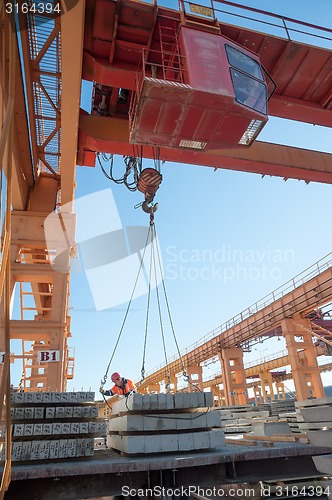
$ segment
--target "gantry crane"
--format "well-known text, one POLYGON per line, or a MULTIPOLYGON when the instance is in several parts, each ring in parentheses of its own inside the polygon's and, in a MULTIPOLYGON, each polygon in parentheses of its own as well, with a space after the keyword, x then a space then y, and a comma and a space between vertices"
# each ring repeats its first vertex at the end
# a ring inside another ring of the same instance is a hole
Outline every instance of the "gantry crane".
MULTIPOLYGON (((68 379, 72 378, 74 360, 69 351, 70 321, 68 310, 70 258, 75 252, 75 217, 73 210, 76 165, 94 166, 98 152, 125 155, 133 159, 143 157, 252 172, 327 183, 332 183, 331 155, 323 153, 261 142, 255 140, 271 115, 326 126, 332 126, 332 97, 331 50, 294 41, 293 34, 314 32, 315 40, 331 40, 331 30, 246 7, 247 18, 265 17, 283 33, 280 37, 264 33, 264 20, 256 31, 224 23, 222 19, 224 8, 245 8, 229 1, 212 1, 209 7, 181 0, 177 10, 135 0, 79 0, 75 2, 61 2, 62 14, 56 11, 60 4, 55 0, 50 13, 30 8, 25 12, 19 9, 16 20, 1 3, 2 36, 1 85, 2 132, 0 153, 7 179, 7 218, 3 230, 1 280, 2 300, 6 335, 2 337, 0 348, 9 364, 9 339, 21 339, 22 351, 13 355, 24 359, 22 383, 25 390, 64 390, 68 379), (91 112, 79 109, 82 78, 93 83, 91 112), (20 284, 21 319, 9 320, 9 302, 16 283, 20 284), (45 236, 44 228, 46 219, 54 239, 45 236), (27 306, 23 300, 33 297, 34 306, 27 306), (55 232, 60 223, 61 235, 55 232)), ((147 201, 151 194, 147 190, 144 194, 147 201)))

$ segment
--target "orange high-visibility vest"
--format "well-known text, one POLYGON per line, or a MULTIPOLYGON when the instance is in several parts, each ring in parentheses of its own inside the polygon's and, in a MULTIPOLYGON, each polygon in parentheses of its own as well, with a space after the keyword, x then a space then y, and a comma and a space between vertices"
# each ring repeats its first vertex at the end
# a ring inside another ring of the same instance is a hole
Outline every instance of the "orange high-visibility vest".
POLYGON ((124 389, 123 391, 122 387, 121 387, 114 385, 111 390, 114 395, 128 395, 131 391, 135 389, 135 387, 132 381, 128 379, 124 379, 123 377, 124 389))

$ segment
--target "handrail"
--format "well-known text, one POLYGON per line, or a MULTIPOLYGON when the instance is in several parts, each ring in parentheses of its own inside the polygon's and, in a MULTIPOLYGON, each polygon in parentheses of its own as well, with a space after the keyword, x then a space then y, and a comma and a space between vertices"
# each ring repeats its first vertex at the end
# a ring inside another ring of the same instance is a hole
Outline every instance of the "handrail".
MULTIPOLYGON (((303 21, 298 20, 290 17, 239 4, 228 0, 211 0, 211 4, 214 16, 220 21, 215 13, 223 14, 232 17, 242 19, 266 26, 268 26, 279 29, 285 32, 285 38, 291 41, 296 41, 294 35, 299 34, 306 36, 320 39, 326 41, 332 42, 332 32, 330 28, 319 26, 303 21), (259 15, 255 17, 219 8, 214 4, 221 4, 235 10, 246 11, 259 15), (306 30, 308 28, 323 33, 321 34, 316 34, 306 30), (279 24, 275 22, 267 21, 267 17, 271 18, 280 22, 279 24), (301 30, 291 26, 294 24, 302 28, 301 30), (259 16, 265 16, 265 20, 258 17, 259 16), (331 36, 325 36, 325 33, 330 34, 331 36), (293 39, 291 36, 293 33, 293 39)), ((180 0, 180 6, 184 9, 185 4, 191 4, 200 5, 199 2, 191 2, 187 0, 180 0)), ((269 33, 266 27, 264 33, 269 33)), ((239 26, 241 24, 234 24, 239 26)), ((222 24, 227 24, 223 22, 222 24)))
MULTIPOLYGON (((198 340, 181 351, 181 356, 187 354, 212 339, 224 333, 231 328, 237 325, 254 314, 260 311, 272 303, 281 298, 288 293, 307 282, 324 271, 332 267, 332 251, 321 259, 270 293, 232 318, 211 331, 203 337, 198 340)), ((155 368, 147 373, 146 378, 157 371, 165 368, 165 364, 162 363, 155 368)), ((174 357, 169 358, 168 363, 169 364, 179 359, 177 355, 172 356, 174 357)))

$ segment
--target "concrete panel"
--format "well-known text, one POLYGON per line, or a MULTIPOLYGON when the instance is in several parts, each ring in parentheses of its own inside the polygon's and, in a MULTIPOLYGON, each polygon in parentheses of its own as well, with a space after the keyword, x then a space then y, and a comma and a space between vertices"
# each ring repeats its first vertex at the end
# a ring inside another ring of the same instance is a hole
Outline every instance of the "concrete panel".
POLYGON ((332 407, 326 406, 316 406, 318 407, 310 408, 302 408, 301 410, 301 414, 305 422, 317 422, 332 421, 332 407))
POLYGON ((205 406, 208 407, 212 407, 213 405, 213 397, 212 392, 204 392, 205 402, 205 406))
POLYGON ((292 430, 287 422, 270 422, 256 421, 258 422, 252 421, 252 433, 257 436, 270 436, 276 434, 292 434, 292 430))
POLYGON ((210 431, 209 435, 210 439, 210 445, 211 449, 219 449, 225 446, 225 435, 223 430, 221 429, 216 429, 211 431, 210 431))
POLYGON ((205 431, 201 432, 197 432, 193 433, 194 447, 195 450, 208 449, 211 447, 210 444, 210 436, 208 431, 205 431))
POLYGON ((295 402, 295 407, 298 408, 310 407, 317 406, 328 405, 332 405, 332 397, 330 396, 328 397, 321 398, 315 399, 308 399, 303 401, 295 402))
POLYGON ((312 457, 313 460, 316 467, 318 471, 331 477, 332 473, 332 454, 327 454, 329 455, 324 455, 316 456, 312 457))
POLYGON ((52 459, 58 459, 59 457, 59 450, 60 444, 59 440, 54 440, 50 441, 50 453, 49 458, 52 459))
POLYGON ((332 449, 332 431, 328 430, 318 430, 316 431, 308 431, 307 433, 310 444, 317 446, 331 447, 332 449))
POLYGON ((162 393, 157 395, 158 397, 158 409, 161 410, 166 410, 167 408, 167 395, 164 393, 162 393))
POLYGON ((21 457, 21 461, 30 460, 31 450, 31 441, 25 441, 23 443, 22 441, 21 457))
POLYGON ((165 435, 161 435, 161 448, 163 452, 167 452, 178 451, 178 439, 176 434, 169 434, 165 435))

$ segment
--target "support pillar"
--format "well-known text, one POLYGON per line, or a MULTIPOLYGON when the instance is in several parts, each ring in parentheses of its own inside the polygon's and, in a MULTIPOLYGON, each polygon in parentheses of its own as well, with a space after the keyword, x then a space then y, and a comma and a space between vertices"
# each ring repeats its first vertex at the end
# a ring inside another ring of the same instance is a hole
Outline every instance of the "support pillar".
POLYGON ((309 320, 297 315, 290 319, 285 319, 281 321, 281 326, 283 334, 285 338, 294 382, 297 400, 302 401, 312 397, 319 398, 325 397, 325 394, 317 361, 315 348, 313 342, 311 326, 309 320))
POLYGON ((220 388, 218 384, 211 384, 210 391, 211 389, 213 400, 213 405, 216 406, 221 406, 221 393, 220 388))
POLYGON ((230 406, 233 405, 237 405, 248 404, 249 401, 246 382, 246 378, 243 361, 243 352, 242 348, 229 348, 227 349, 221 349, 219 356, 221 364, 223 376, 224 390, 226 405, 230 406))
POLYGON ((260 386, 257 384, 254 388, 255 406, 257 406, 263 402, 263 397, 260 386))
POLYGON ((195 390, 193 384, 198 386, 197 387, 202 391, 203 391, 203 383, 202 370, 203 372, 202 366, 198 365, 190 365, 186 367, 186 371, 188 375, 190 378, 191 383, 188 383, 188 392, 192 392, 195 390))
POLYGON ((272 379, 272 374, 268 371, 264 371, 259 374, 261 387, 261 392, 263 397, 263 401, 266 402, 271 401, 274 399, 274 395, 272 379))
POLYGON ((170 391, 173 392, 177 392, 178 380, 178 379, 175 374, 171 374, 170 379, 171 388, 170 391))
POLYGON ((285 389, 284 384, 282 381, 278 381, 275 383, 277 394, 278 400, 282 400, 286 399, 285 389))
POLYGON ((154 383, 156 384, 149 384, 147 388, 147 393, 151 394, 152 393, 160 393, 160 384, 158 383, 154 383))

